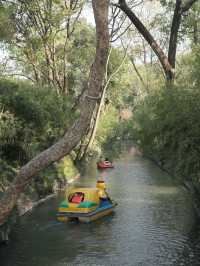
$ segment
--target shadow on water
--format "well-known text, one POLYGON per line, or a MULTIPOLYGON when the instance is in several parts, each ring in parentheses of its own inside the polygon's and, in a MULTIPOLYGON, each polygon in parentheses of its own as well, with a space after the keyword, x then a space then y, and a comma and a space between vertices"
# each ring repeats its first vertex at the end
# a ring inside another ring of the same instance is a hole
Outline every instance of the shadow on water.
POLYGON ((118 157, 114 159, 115 169, 99 172, 96 168, 96 161, 90 161, 82 177, 76 181, 75 186, 95 186, 98 176, 103 177, 106 181, 109 193, 118 203, 115 213, 90 224, 83 224, 75 222, 63 224, 56 221, 56 211, 60 198, 53 199, 41 206, 32 213, 22 218, 17 226, 10 245, 0 250, 0 266, 36 266, 105 265, 155 266, 160 265, 200 265, 200 229, 196 224, 190 195, 167 174, 161 170, 148 160, 143 158, 134 147, 124 145, 118 151, 118 157))

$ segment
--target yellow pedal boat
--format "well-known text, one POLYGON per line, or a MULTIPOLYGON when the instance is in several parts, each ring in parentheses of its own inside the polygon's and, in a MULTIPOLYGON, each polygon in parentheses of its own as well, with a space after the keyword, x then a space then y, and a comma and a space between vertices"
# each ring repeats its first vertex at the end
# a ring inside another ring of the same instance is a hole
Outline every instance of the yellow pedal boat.
POLYGON ((111 213, 117 204, 111 200, 106 191, 105 182, 101 180, 98 180, 96 188, 74 188, 70 190, 67 194, 66 198, 60 205, 58 211, 57 217, 59 221, 63 221, 78 220, 82 222, 88 222, 93 221, 111 213))

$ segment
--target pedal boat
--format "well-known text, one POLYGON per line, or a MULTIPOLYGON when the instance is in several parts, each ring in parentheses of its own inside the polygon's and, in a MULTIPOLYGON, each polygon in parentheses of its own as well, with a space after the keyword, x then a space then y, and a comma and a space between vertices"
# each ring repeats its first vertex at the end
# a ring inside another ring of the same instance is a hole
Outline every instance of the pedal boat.
POLYGON ((107 161, 101 161, 97 163, 97 168, 100 169, 114 168, 113 164, 111 162, 107 161))
POLYGON ((105 190, 105 182, 98 180, 96 188, 77 188, 71 189, 67 195, 66 199, 60 205, 58 210, 57 219, 62 222, 69 221, 78 220, 81 222, 90 222, 96 220, 113 212, 114 207, 118 204, 112 201, 105 190))

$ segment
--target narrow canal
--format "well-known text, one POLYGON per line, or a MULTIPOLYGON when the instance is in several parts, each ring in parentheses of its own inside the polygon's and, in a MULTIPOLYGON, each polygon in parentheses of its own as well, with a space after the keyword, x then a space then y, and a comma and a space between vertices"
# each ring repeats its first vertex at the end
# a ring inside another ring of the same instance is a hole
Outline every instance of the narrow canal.
MULTIPOLYGON (((85 266, 96 265, 130 265, 134 266, 187 265, 200 265, 200 231, 196 222, 190 196, 181 186, 176 184, 167 174, 159 169, 151 162, 134 153, 134 148, 120 152, 120 156, 115 162, 115 168, 102 173, 107 183, 108 191, 118 203, 115 213, 90 224, 79 224, 75 222, 64 224, 58 223, 55 218, 57 206, 60 199, 56 198, 41 206, 32 213, 22 218, 16 229, 11 243, 6 247, 0 248, 0 266, 60 266, 81 265, 85 266)), ((94 186, 99 175, 96 169, 95 162, 88 167, 87 177, 82 177, 76 182, 75 186, 94 186)))

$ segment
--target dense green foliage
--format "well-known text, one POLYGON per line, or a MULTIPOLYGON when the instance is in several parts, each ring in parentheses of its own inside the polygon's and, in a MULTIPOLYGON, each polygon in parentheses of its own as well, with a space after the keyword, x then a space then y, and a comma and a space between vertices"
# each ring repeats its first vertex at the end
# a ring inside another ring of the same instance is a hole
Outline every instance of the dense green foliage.
POLYGON ((1 20, 0 27, 0 41, 8 41, 12 38, 15 31, 15 29, 13 21, 11 19, 11 15, 12 9, 4 6, 0 3, 0 22, 1 20))
MULTIPOLYGON (((33 82, 43 86, 46 85, 55 89, 61 94, 80 94, 82 87, 82 83, 85 82, 91 64, 93 59, 95 47, 95 36, 94 29, 83 20, 80 16, 84 1, 81 0, 75 1, 52 0, 32 1, 6 1, 0 8, 0 41, 3 40, 6 47, 9 59, 16 68, 11 70, 12 75, 20 75, 29 79, 33 82), (4 32, 6 27, 7 35, 4 32)), ((4 72, 10 72, 9 68, 5 67, 4 72)))
MULTIPOLYGON (((71 106, 70 101, 67 96, 58 96, 55 91, 47 88, 41 88, 30 85, 26 82, 17 82, 6 80, 1 80, 0 83, 0 158, 1 156, 0 166, 2 170, 1 181, 6 187, 7 181, 11 181, 17 169, 41 151, 53 144, 55 141, 63 135, 69 124, 74 117, 71 111, 71 106)), ((63 172, 57 167, 53 166, 42 173, 38 179, 38 183, 43 183, 47 184, 43 187, 52 187, 55 176, 58 177, 57 170, 63 172)), ((63 174, 63 177, 68 176, 63 174)))
POLYGON ((17 83, 4 80, 0 82, 0 108, 1 112, 0 123, 1 153, 1 157, 11 161, 15 161, 23 163, 31 158, 37 153, 50 145, 61 136, 62 136, 68 125, 72 117, 71 116, 69 100, 65 97, 60 97, 53 91, 47 88, 43 89, 28 85, 26 82, 17 82, 17 83))
MULTIPOLYGON (((11 74, 16 74, 24 76, 32 80, 33 86, 19 80, 15 82, 6 80, 0 80, 0 165, 5 173, 15 174, 15 170, 60 138, 77 115, 73 113, 77 106, 80 96, 84 92, 95 49, 95 34, 93 26, 87 24, 80 14, 84 1, 78 1, 78 6, 63 6, 63 0, 53 1, 51 6, 47 0, 26 3, 18 1, 0 6, 0 40, 7 49, 8 57, 14 65, 17 71, 11 68, 11 74), (6 34, 5 25, 9 26, 6 34)), ((198 41, 198 26, 199 4, 196 3, 184 18, 179 36, 179 42, 183 42, 183 37, 187 36, 192 42, 192 53, 178 55, 177 60, 176 77, 174 86, 168 91, 165 86, 165 79, 161 69, 153 54, 143 41, 137 42, 129 47, 127 54, 124 47, 112 46, 108 64, 106 81, 110 81, 108 85, 95 138, 92 149, 101 154, 105 147, 111 147, 111 143, 128 139, 135 140, 140 146, 144 153, 153 158, 176 175, 187 178, 198 179, 200 169, 198 157, 199 153, 199 136, 200 125, 198 118, 200 95, 199 91, 200 83, 199 73, 200 63, 198 41), (134 115, 126 120, 122 114, 124 110, 129 110, 134 115)), ((158 1, 163 7, 151 21, 150 26, 161 34, 158 39, 166 38, 169 34, 174 7, 174 1, 158 1), (168 16, 163 17, 163 12, 167 12, 168 16)), ((39 187, 52 187, 55 175, 60 179, 64 175, 72 176, 75 172, 70 159, 54 165, 44 171, 38 179, 39 187)), ((88 133, 83 148, 91 136, 88 133)), ((133 33, 128 37, 135 38, 133 33)))
POLYGON ((175 88, 171 91, 164 90, 154 93, 145 99, 143 103, 140 106, 135 115, 134 128, 137 134, 136 137, 139 141, 139 143, 145 153, 146 154, 160 162, 163 166, 173 171, 174 174, 188 178, 192 177, 197 179, 200 169, 199 157, 200 153, 199 147, 200 143, 199 133, 200 127, 200 122, 199 117, 200 107, 199 103, 200 99, 200 95, 199 90, 191 90, 180 88, 175 88))
POLYGON ((199 103, 200 99, 200 91, 199 68, 200 64, 199 55, 199 48, 196 47, 192 54, 184 56, 181 60, 181 62, 187 65, 185 70, 182 64, 183 70, 176 83, 171 89, 162 88, 152 90, 144 99, 140 101, 134 114, 134 118, 131 131, 135 139, 146 155, 154 159, 176 176, 183 177, 189 180, 197 181, 199 179, 200 167, 199 154, 200 156, 200 139, 199 135, 200 129, 200 121, 199 119, 200 107, 199 103))
MULTIPOLYGON (((140 67, 140 72, 144 76, 145 72, 148 82, 148 90, 143 90, 141 94, 134 97, 128 92, 129 97, 121 98, 121 106, 132 108, 133 112, 133 116, 129 121, 119 119, 119 111, 118 106, 120 97, 116 99, 116 94, 110 94, 111 100, 113 96, 112 108, 107 108, 101 118, 98 132, 97 139, 105 149, 107 148, 106 154, 112 157, 114 150, 114 142, 126 139, 133 140, 141 149, 145 155, 153 159, 175 176, 182 180, 191 180, 196 183, 199 183, 200 166, 200 162, 199 158, 200 154, 200 122, 199 118, 200 108, 199 101, 200 103, 200 59, 199 55, 200 47, 194 46, 192 52, 178 57, 179 63, 177 77, 173 86, 166 88, 161 75, 157 74, 153 66, 148 65, 148 72, 146 72, 147 68, 140 67)), ((131 93, 138 91, 133 89, 131 93)), ((114 153, 114 156, 118 155, 114 153)))

